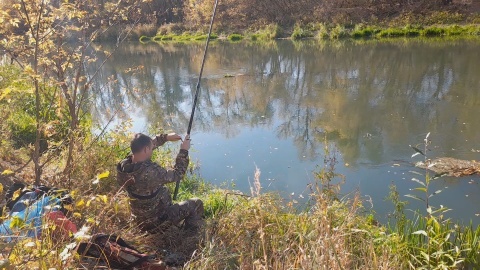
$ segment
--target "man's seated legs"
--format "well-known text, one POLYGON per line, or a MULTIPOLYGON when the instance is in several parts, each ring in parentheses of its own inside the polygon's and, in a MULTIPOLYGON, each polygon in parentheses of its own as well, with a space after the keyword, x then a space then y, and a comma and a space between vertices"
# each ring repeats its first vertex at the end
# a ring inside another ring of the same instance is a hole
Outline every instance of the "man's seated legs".
POLYGON ((184 219, 184 228, 187 229, 197 230, 199 228, 203 226, 204 222, 203 218, 204 214, 204 209, 203 202, 197 198, 194 198, 169 206, 165 211, 161 218, 161 222, 169 221, 175 224, 179 224, 184 219))

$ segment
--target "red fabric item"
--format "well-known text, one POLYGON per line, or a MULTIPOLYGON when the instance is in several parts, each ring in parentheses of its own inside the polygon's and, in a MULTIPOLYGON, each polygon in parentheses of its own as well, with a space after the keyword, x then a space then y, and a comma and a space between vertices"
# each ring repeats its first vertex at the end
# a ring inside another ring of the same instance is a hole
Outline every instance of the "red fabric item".
POLYGON ((77 226, 72 222, 60 211, 54 211, 46 214, 46 216, 47 220, 51 221, 60 229, 62 233, 64 233, 68 236, 69 232, 73 234, 77 232, 77 226))

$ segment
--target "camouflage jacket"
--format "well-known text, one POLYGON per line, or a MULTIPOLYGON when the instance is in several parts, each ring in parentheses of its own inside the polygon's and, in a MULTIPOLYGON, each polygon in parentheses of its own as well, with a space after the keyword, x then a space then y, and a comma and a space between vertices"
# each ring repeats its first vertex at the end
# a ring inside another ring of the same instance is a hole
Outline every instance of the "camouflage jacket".
MULTIPOLYGON (((168 170, 149 160, 143 162, 133 163, 131 154, 117 164, 117 182, 127 190, 130 198, 130 206, 133 214, 137 220, 147 224, 154 221, 161 216, 165 208, 172 204, 171 194, 165 184, 181 180, 186 172, 189 161, 188 150, 181 149, 176 158, 176 162, 173 170, 168 170)), ((153 139, 154 149, 166 143, 166 134, 163 134, 153 139)))

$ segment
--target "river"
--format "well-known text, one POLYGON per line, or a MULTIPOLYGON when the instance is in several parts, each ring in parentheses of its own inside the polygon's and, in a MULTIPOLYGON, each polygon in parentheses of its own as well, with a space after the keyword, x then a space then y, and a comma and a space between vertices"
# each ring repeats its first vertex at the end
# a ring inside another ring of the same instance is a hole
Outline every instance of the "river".
MULTIPOLYGON (((284 197, 303 202, 310 192, 311 183, 315 181, 314 173, 324 167, 324 146, 329 144, 330 156, 336 156, 335 170, 346 178, 341 190, 342 196, 359 191, 365 202, 365 211, 375 211, 377 219, 384 221, 393 208, 392 203, 385 200, 391 184, 396 185, 400 195, 412 194, 423 195, 414 190, 418 185, 412 178, 424 180, 424 171, 416 169, 412 164, 423 159, 422 155, 412 156, 415 152, 410 145, 423 149, 421 144, 428 133, 431 141, 427 153, 427 158, 448 157, 472 160, 480 159, 480 118, 477 114, 480 103, 480 40, 395 39, 381 41, 303 42, 281 41, 266 43, 234 43, 215 41, 210 46, 192 132, 191 159, 198 164, 200 174, 206 181, 248 192, 256 168, 260 168, 263 191, 279 191, 284 197)), ((96 107, 92 110, 98 121, 104 124, 113 114, 115 123, 131 117, 133 123, 132 132, 148 132, 148 124, 185 134, 203 54, 204 43, 168 43, 158 44, 123 43, 102 68, 96 90, 96 107)), ((443 205, 452 209, 447 215, 459 221, 480 224, 480 177, 472 176, 463 178, 442 177, 431 182, 431 191, 443 190, 430 199, 433 206, 443 205)), ((409 201, 408 208, 425 210, 425 206, 403 195, 401 199, 409 201)), ((103 44, 96 49, 114 49, 111 45, 103 44)))

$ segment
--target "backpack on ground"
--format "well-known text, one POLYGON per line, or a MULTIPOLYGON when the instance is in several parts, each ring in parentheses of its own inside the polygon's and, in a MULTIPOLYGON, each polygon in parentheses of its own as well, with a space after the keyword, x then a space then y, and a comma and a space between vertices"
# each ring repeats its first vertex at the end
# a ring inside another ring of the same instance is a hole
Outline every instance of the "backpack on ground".
POLYGON ((0 223, 0 240, 7 242, 16 241, 25 237, 36 238, 41 236, 45 215, 53 221, 62 230, 66 233, 74 227, 74 224, 67 220, 63 220, 60 214, 64 214, 67 211, 64 206, 73 203, 68 191, 55 188, 51 188, 44 186, 38 186, 26 187, 24 183, 17 182, 10 186, 6 193, 5 199, 6 203, 6 209, 8 212, 7 218, 0 223))
POLYGON ((157 261, 153 261, 154 256, 149 255, 142 253, 134 248, 121 238, 115 235, 107 234, 97 234, 92 236, 89 242, 79 244, 77 251, 79 255, 85 258, 89 257, 95 259, 100 260, 106 263, 108 268, 125 269, 142 269, 161 270, 168 269, 166 265, 157 261))
POLYGON ((73 201, 67 190, 63 189, 55 188, 56 187, 51 188, 43 185, 38 185, 28 186, 23 183, 19 182, 14 182, 8 189, 5 195, 6 207, 10 213, 23 211, 26 207, 32 204, 36 201, 45 196, 48 196, 54 198, 58 198, 60 201, 60 209, 65 215, 67 211, 64 207, 64 205, 72 204, 73 201))

